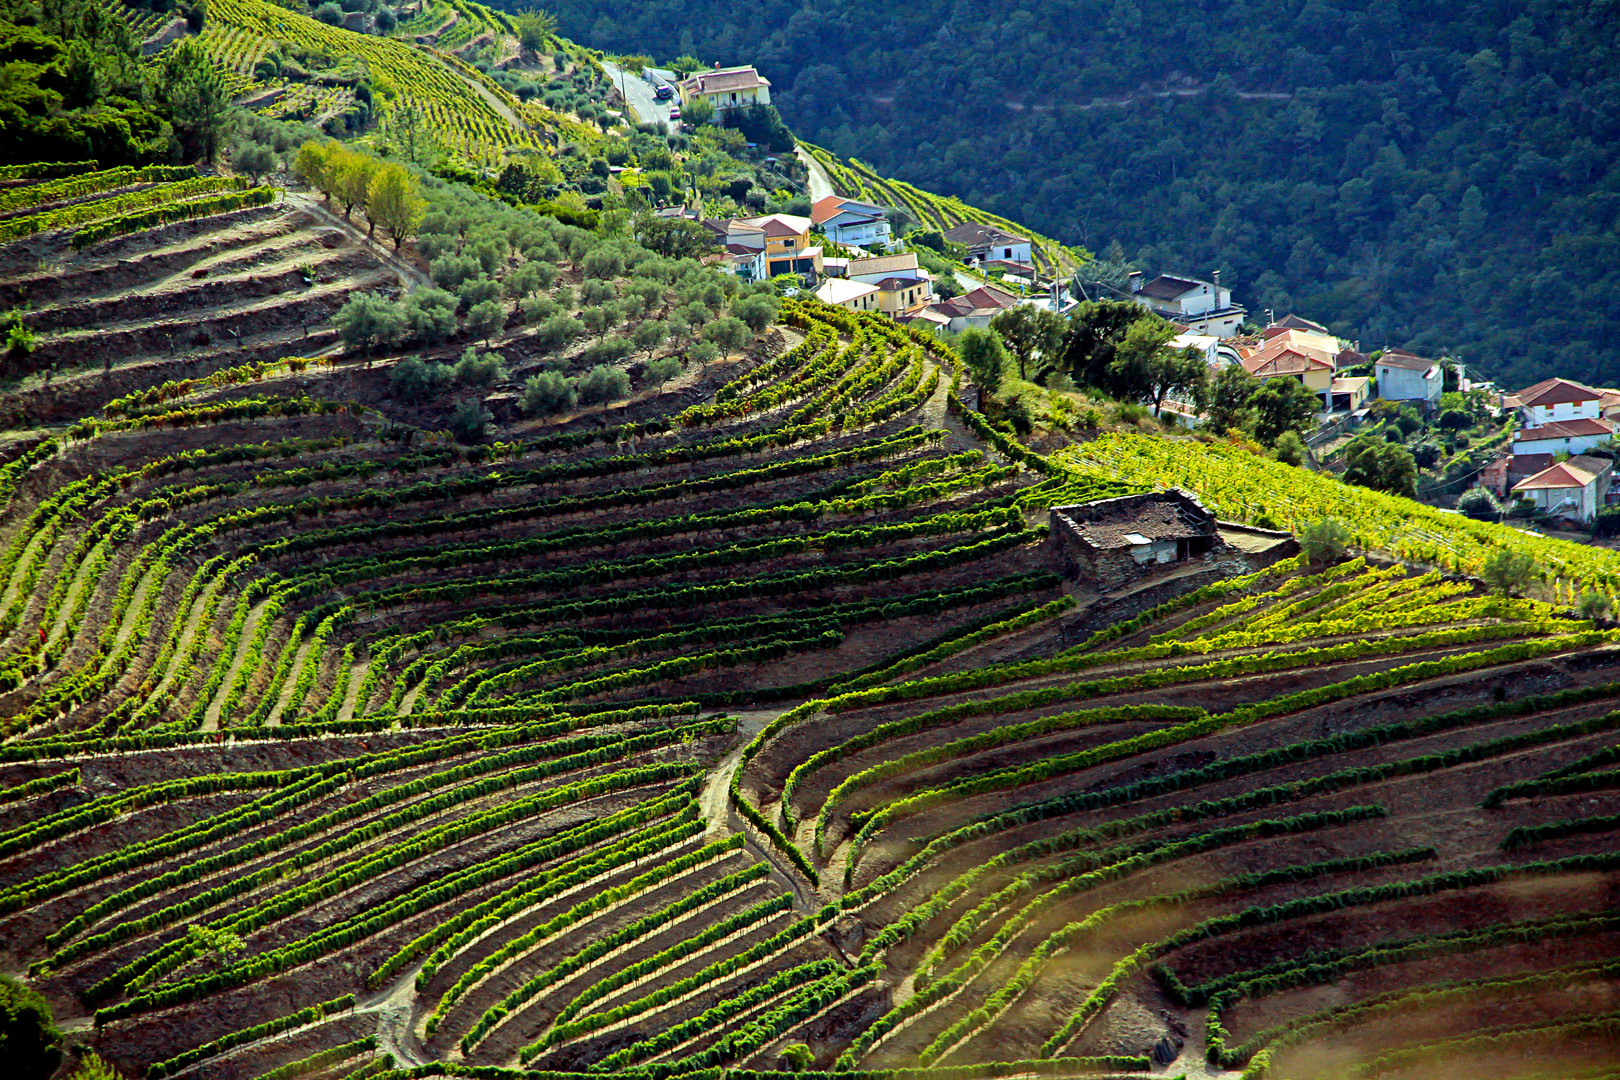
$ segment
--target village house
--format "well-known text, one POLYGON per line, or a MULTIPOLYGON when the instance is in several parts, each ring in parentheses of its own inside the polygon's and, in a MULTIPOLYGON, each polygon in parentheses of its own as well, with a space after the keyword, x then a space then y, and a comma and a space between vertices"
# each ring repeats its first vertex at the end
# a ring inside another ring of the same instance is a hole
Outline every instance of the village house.
POLYGON ((1032 270, 1032 244, 1030 239, 996 227, 973 222, 963 222, 943 232, 945 239, 966 249, 966 262, 981 264, 981 268, 1011 270, 1020 274, 1032 270))
POLYGON ((1603 402, 1604 392, 1567 379, 1555 377, 1542 381, 1514 394, 1504 395, 1502 402, 1504 407, 1515 411, 1519 427, 1533 428, 1556 422, 1583 419, 1601 419, 1604 415, 1603 402))
POLYGON ((729 67, 696 72, 676 85, 683 107, 700 97, 714 105, 716 122, 728 111, 749 107, 755 104, 770 104, 770 82, 759 75, 753 66, 729 67))
POLYGON ((862 248, 890 248, 893 243, 892 229, 884 208, 875 204, 835 195, 818 200, 811 208, 811 221, 831 241, 841 245, 862 248))
POLYGON ((1226 338, 1235 335, 1247 315, 1246 309, 1232 304, 1230 290, 1213 283, 1169 275, 1161 275, 1143 284, 1141 273, 1130 274, 1129 281, 1132 298, 1169 321, 1186 325, 1195 332, 1226 338))
POLYGON ((1512 448, 1514 455, 1558 454, 1580 454, 1606 443, 1613 438, 1615 429, 1613 422, 1601 419, 1580 418, 1571 420, 1548 422, 1536 427, 1519 428, 1514 434, 1512 448))
POLYGON ((1214 516, 1190 493, 1173 488, 1164 491, 1107 499, 1081 504, 1052 507, 1049 513, 1050 531, 1071 573, 1095 583, 1104 592, 1122 587, 1162 566, 1208 555, 1225 547, 1214 516))
POLYGON ((1513 487, 1522 481, 1552 466, 1555 462, 1554 454, 1548 453, 1516 454, 1506 451, 1495 456, 1480 473, 1479 483, 1501 498, 1506 498, 1513 487))
POLYGON ((1240 362, 1245 371, 1261 381, 1279 377, 1292 378, 1300 382, 1321 400, 1323 411, 1331 411, 1338 347, 1336 340, 1308 331, 1287 329, 1278 331, 1263 339, 1257 348, 1240 350, 1240 362))
POLYGON ((1556 517, 1567 518, 1584 523, 1589 522, 1605 504, 1612 481, 1613 462, 1603 457, 1578 456, 1555 464, 1517 483, 1512 489, 1512 496, 1527 498, 1539 508, 1556 517))
POLYGON ((816 298, 827 304, 857 311, 879 311, 880 288, 875 285, 838 278, 827 278, 815 291, 816 298))
POLYGON ((1436 360, 1426 359, 1400 349, 1388 348, 1375 360, 1374 369, 1379 398, 1399 402, 1412 402, 1426 408, 1431 407, 1440 398, 1443 388, 1443 374, 1441 364, 1436 360))
POLYGON ((955 297, 928 305, 926 310, 945 316, 947 329, 954 334, 969 327, 985 327, 999 313, 1019 304, 1019 297, 993 286, 985 285, 955 297))
POLYGON ((739 220, 743 227, 759 229, 763 239, 767 276, 783 274, 800 274, 815 278, 823 273, 823 248, 811 243, 811 222, 809 218, 793 215, 777 214, 739 220))

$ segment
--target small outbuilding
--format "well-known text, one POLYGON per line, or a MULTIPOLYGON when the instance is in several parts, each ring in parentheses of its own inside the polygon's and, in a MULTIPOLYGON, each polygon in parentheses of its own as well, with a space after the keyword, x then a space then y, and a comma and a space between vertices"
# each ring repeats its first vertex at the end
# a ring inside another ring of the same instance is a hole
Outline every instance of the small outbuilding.
POLYGON ((1050 508, 1050 530, 1072 573, 1095 581, 1105 592, 1125 586, 1160 567, 1199 558, 1224 548, 1215 517, 1191 493, 1175 488, 1160 492, 1141 494, 1050 508))

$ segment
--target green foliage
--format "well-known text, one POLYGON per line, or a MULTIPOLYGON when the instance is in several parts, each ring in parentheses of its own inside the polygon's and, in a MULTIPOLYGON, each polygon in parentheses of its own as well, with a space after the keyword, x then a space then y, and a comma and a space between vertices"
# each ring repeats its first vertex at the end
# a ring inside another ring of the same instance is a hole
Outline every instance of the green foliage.
POLYGON ((419 403, 427 401, 441 394, 453 381, 453 371, 449 365, 433 362, 425 362, 415 357, 409 357, 397 363, 390 373, 389 385, 391 394, 400 400, 411 403, 419 403))
POLYGON ((459 401, 452 412, 449 423, 450 430, 460 442, 475 442, 483 437, 488 424, 494 420, 493 415, 479 399, 470 398, 459 401))
POLYGON ((54 1023, 49 1005, 41 995, 9 976, 0 976, 0 1051, 4 1052, 8 1068, 21 1080, 48 1080, 61 1061, 63 1036, 54 1023))
POLYGON ((999 389, 1010 358, 999 334, 987 329, 971 327, 961 333, 955 343, 956 350, 968 374, 985 394, 993 394, 999 389))
POLYGON ((1304 441, 1296 431, 1289 430, 1281 433, 1274 443, 1274 455, 1279 462, 1288 465, 1298 467, 1304 464, 1308 456, 1308 449, 1304 441))
POLYGON ((1369 435, 1359 435, 1344 447, 1343 455, 1346 465, 1343 477, 1345 482, 1414 499, 1416 492, 1416 465, 1411 452, 1402 445, 1375 438, 1369 435))
POLYGON ((1320 565, 1336 562, 1344 557, 1351 535, 1348 529, 1340 522, 1331 518, 1325 518, 1306 525, 1300 532, 1299 539, 1303 553, 1312 562, 1320 565))
POLYGON ((577 392, 580 403, 586 405, 606 404, 628 397, 630 390, 629 376, 622 370, 599 363, 579 378, 577 384, 577 392))
POLYGON ((407 328, 406 314, 399 306, 376 293, 358 293, 350 298, 332 319, 347 349, 354 352, 374 352, 398 343, 404 339, 407 328))
POLYGON ((1466 515, 1476 519, 1494 521, 1502 516, 1502 505, 1490 491, 1482 487, 1473 487, 1458 498, 1457 509, 1466 515))
POLYGON ((1265 381, 1254 390, 1246 405, 1253 413, 1253 432, 1256 439, 1264 445, 1273 446, 1286 430, 1301 434, 1314 427, 1315 418, 1321 409, 1321 400, 1298 380, 1288 377, 1275 377, 1265 381))
POLYGON ((1492 589, 1505 594, 1522 594, 1540 575, 1534 560, 1527 553, 1503 550, 1497 552, 1486 558, 1480 572, 1481 579, 1492 589))

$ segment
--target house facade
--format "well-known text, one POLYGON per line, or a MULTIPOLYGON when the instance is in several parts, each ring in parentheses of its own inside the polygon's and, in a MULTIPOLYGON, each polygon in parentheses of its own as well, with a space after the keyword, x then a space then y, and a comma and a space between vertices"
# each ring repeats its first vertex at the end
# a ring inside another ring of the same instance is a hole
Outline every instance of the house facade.
POLYGON ((964 222, 946 230, 943 234, 946 240, 967 249, 967 260, 985 264, 1001 262, 1027 268, 1032 265, 1032 244, 1030 239, 996 227, 972 222, 964 222))
POLYGON ((1503 396, 1503 406, 1515 410, 1520 427, 1532 428, 1563 421, 1599 419, 1604 415, 1603 400, 1604 392, 1567 379, 1552 378, 1533 385, 1515 394, 1503 396))
POLYGON ((811 219, 814 225, 820 228, 829 240, 842 245, 863 248, 890 248, 893 243, 892 229, 884 208, 872 203, 834 195, 819 200, 811 207, 811 219))
POLYGON ((811 220, 806 217, 782 214, 776 214, 756 218, 740 219, 739 224, 745 228, 757 228, 761 234, 765 253, 767 276, 792 273, 819 277, 823 271, 822 257, 824 249, 811 242, 811 220))
POLYGON ((1580 454, 1606 443, 1613 438, 1615 430, 1613 422, 1603 419, 1582 418, 1573 420, 1549 422, 1536 427, 1520 428, 1514 434, 1512 449, 1514 455, 1549 454, 1580 454))
POLYGON ((1193 331, 1222 338, 1235 336, 1247 315, 1246 309, 1232 304, 1230 290, 1210 282, 1171 275, 1161 275, 1144 283, 1140 274, 1130 276, 1132 298, 1169 321, 1186 325, 1193 331))
POLYGON ((696 72, 676 85, 683 106, 699 98, 709 101, 714 106, 717 123, 729 111, 770 103, 770 82, 759 75, 752 65, 729 68, 718 68, 696 72))
POLYGON ((1603 458, 1579 456, 1555 464, 1515 485, 1512 489, 1513 496, 1527 498, 1539 508, 1557 517, 1564 517, 1583 522, 1589 522, 1604 504, 1612 482, 1613 462, 1603 458))
POLYGON ((947 300, 928 305, 926 310, 945 317, 945 329, 955 334, 969 327, 985 327, 999 313, 1019 303, 1019 298, 1008 292, 986 285, 947 300))
POLYGON ((827 304, 855 311, 879 311, 881 291, 878 286, 839 278, 827 278, 815 291, 816 298, 827 304))
POLYGON ((1279 377, 1292 378, 1300 382, 1322 401, 1323 411, 1331 411, 1336 367, 1337 343, 1330 338, 1324 341, 1314 340, 1320 336, 1307 331, 1285 330, 1271 334, 1256 347, 1240 350, 1240 364, 1250 375, 1262 381, 1279 377))
POLYGON ((1386 349, 1374 364, 1379 397, 1386 400, 1417 403, 1423 405, 1437 402, 1443 390, 1443 373, 1440 363, 1399 349, 1386 349))

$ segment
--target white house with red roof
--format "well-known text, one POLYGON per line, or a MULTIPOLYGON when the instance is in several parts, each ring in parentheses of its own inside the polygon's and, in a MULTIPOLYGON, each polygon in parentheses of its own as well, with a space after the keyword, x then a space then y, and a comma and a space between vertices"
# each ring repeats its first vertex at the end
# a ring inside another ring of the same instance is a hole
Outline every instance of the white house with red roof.
POLYGON ((1533 427, 1520 428, 1515 432, 1512 447, 1514 455, 1547 453, 1554 454, 1580 454, 1606 443, 1615 435, 1614 423, 1608 420, 1583 417, 1571 420, 1553 421, 1533 427))
POLYGON ((1605 503, 1612 480, 1613 462, 1605 458, 1578 456, 1555 464, 1517 483, 1512 489, 1513 496, 1527 498, 1539 508, 1557 517, 1565 517, 1584 522, 1589 521, 1605 503))
POLYGON ((811 221, 829 240, 842 245, 863 248, 889 248, 893 242, 892 230, 885 209, 879 205, 833 194, 818 201, 811 206, 811 221))
POLYGON ((1603 391, 1566 379, 1556 377, 1542 381, 1514 394, 1504 395, 1503 406, 1516 410, 1521 427, 1532 428, 1555 422, 1582 419, 1600 419, 1603 415, 1603 391))

